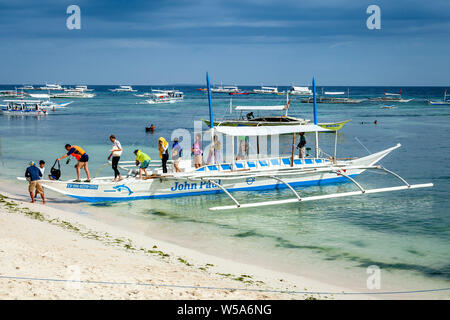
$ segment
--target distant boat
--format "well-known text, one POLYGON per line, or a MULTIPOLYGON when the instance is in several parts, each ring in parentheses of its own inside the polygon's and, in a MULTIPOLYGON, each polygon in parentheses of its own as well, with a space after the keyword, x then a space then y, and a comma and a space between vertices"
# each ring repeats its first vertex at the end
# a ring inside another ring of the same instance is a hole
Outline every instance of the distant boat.
POLYGON ((174 90, 152 90, 152 92, 150 96, 150 99, 146 100, 147 103, 152 104, 161 104, 174 103, 182 101, 184 97, 184 93, 180 91, 174 90))
POLYGON ((36 90, 56 91, 63 91, 64 89, 61 85, 57 84, 46 84, 45 86, 41 87, 40 87, 36 90))
POLYGON ((236 86, 224 86, 222 85, 217 87, 211 88, 211 92, 214 93, 235 93, 240 92, 239 88, 236 86))
POLYGON ((3 100, 7 105, 0 105, 2 114, 8 115, 29 116, 42 116, 48 114, 48 106, 43 106, 43 101, 39 100, 3 100))
POLYGON ((310 96, 313 94, 311 90, 307 87, 304 87, 292 86, 289 92, 290 95, 310 96))
POLYGON ((380 107, 383 109, 390 109, 395 108, 395 105, 384 105, 380 107))
POLYGON ((52 94, 49 96, 52 98, 92 98, 96 95, 93 93, 88 93, 74 89, 72 90, 66 90, 62 93, 58 93, 52 94))
POLYGON ((413 100, 414 99, 403 99, 401 95, 402 95, 402 92, 401 89, 399 93, 391 93, 385 92, 383 97, 371 98, 369 98, 369 101, 378 102, 392 102, 407 103, 413 100))
POLYGON ((450 105, 450 99, 447 98, 447 90, 444 91, 444 96, 443 100, 439 100, 435 101, 431 100, 428 100, 428 104, 431 105, 450 105))
POLYGON ((108 89, 109 91, 114 92, 137 92, 137 90, 135 90, 130 86, 126 85, 122 85, 117 88, 112 89, 108 89))
POLYGON ((261 86, 260 89, 253 89, 253 93, 260 94, 279 94, 278 89, 277 87, 273 87, 261 86))
POLYGON ((229 95, 248 95, 251 93, 247 92, 229 92, 229 95))
POLYGON ((22 91, 19 92, 16 88, 15 90, 4 90, 0 91, 0 97, 10 97, 23 98, 29 96, 31 96, 27 93, 22 91))
MULTIPOLYGON (((322 96, 316 98, 316 102, 318 103, 339 104, 358 104, 365 100, 366 99, 356 99, 350 98, 349 91, 349 89, 347 89, 347 97, 340 97, 346 94, 346 92, 344 91, 328 91, 324 92, 322 88, 322 96)), ((313 103, 313 97, 309 97, 311 98, 303 99, 300 101, 303 103, 313 103)))
POLYGON ((50 98, 50 94, 42 94, 34 93, 30 93, 29 96, 33 98, 42 99, 46 99, 50 98))
POLYGON ((23 85, 23 86, 16 89, 20 90, 35 90, 35 88, 31 85, 23 85))

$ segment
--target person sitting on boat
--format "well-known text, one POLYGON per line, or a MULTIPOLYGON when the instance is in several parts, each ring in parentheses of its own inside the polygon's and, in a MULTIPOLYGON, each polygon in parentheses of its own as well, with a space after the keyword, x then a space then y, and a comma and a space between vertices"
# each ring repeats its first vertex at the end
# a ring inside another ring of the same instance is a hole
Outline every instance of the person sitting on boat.
POLYGON ((72 156, 77 159, 77 164, 74 166, 76 170, 77 176, 77 180, 73 181, 76 182, 81 182, 80 173, 80 169, 84 168, 87 178, 84 182, 90 182, 90 175, 88 167, 88 162, 89 158, 87 153, 80 147, 75 145, 66 144, 65 149, 69 152, 63 156, 57 159, 58 161, 63 159, 69 156, 72 156))
POLYGON ((200 168, 202 165, 202 159, 203 151, 201 148, 201 134, 197 134, 195 137, 195 141, 193 145, 193 148, 191 148, 191 151, 194 157, 194 164, 195 168, 200 168))
POLYGON ((45 204, 45 200, 43 188, 39 181, 42 177, 42 173, 39 168, 36 167, 34 162, 30 160, 29 167, 26 169, 25 176, 29 182, 29 191, 31 199, 31 202, 34 203, 35 201, 34 192, 39 193, 41 196, 43 204, 45 204))
POLYGON ((116 138, 115 135, 111 134, 109 138, 113 145, 111 152, 107 159, 108 160, 110 160, 112 156, 112 168, 114 172, 115 177, 113 181, 114 183, 123 179, 118 169, 118 164, 120 160, 120 157, 123 151, 122 147, 120 143, 116 138))
POLYGON ((179 140, 178 138, 174 138, 172 148, 172 159, 174 162, 174 167, 176 172, 181 172, 181 170, 178 165, 182 156, 182 148, 180 144, 179 145, 179 140))
POLYGON ((251 112, 247 114, 246 115, 247 120, 250 120, 254 118, 254 114, 255 113, 251 112))
POLYGON ((162 165, 163 173, 167 173, 167 162, 169 157, 168 150, 169 145, 167 141, 162 137, 161 136, 158 140, 158 146, 160 159, 162 160, 162 165))
POLYGON ((306 139, 304 135, 304 132, 300 132, 300 140, 297 146, 297 147, 299 150, 299 158, 305 158, 306 156, 306 149, 305 147, 306 143, 306 139))

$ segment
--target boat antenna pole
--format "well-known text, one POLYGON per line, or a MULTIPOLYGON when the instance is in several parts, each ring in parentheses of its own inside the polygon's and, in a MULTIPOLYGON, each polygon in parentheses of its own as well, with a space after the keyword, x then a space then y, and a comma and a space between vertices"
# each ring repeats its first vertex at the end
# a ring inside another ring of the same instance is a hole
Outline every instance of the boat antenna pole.
MULTIPOLYGON (((317 125, 317 108, 316 89, 314 76, 312 80, 313 92, 313 103, 314 121, 314 125, 317 125)), ((315 157, 318 158, 319 156, 318 136, 318 131, 316 131, 315 134, 315 157)))
MULTIPOLYGON (((212 151, 214 155, 215 154, 214 145, 214 130, 213 113, 212 102, 211 93, 210 82, 208 72, 206 74, 207 87, 208 93, 209 113, 210 118, 211 138, 211 145, 213 149, 212 151)), ((215 160, 215 155, 214 158, 215 160)))

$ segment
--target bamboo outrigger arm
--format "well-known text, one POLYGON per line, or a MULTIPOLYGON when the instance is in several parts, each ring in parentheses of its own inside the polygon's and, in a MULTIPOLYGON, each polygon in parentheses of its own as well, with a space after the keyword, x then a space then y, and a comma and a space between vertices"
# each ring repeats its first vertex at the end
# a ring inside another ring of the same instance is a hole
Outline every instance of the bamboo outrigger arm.
POLYGON ((302 201, 302 198, 300 196, 290 184, 283 180, 275 176, 270 176, 270 178, 274 179, 284 184, 294 193, 298 200, 298 201, 302 201))
POLYGON ((381 166, 380 166, 376 169, 379 169, 385 171, 385 172, 390 174, 394 176, 404 183, 406 186, 410 187, 410 184, 404 179, 399 175, 394 172, 391 171, 381 166))
POLYGON ((332 172, 337 174, 338 175, 344 176, 346 178, 352 182, 360 189, 362 193, 365 193, 366 191, 356 180, 349 176, 344 173, 343 173, 340 171, 332 171, 332 172))
POLYGON ((214 180, 208 180, 202 179, 200 180, 206 181, 212 184, 220 189, 230 197, 235 203, 237 208, 240 208, 241 204, 231 195, 229 191, 219 184, 213 181, 214 180))

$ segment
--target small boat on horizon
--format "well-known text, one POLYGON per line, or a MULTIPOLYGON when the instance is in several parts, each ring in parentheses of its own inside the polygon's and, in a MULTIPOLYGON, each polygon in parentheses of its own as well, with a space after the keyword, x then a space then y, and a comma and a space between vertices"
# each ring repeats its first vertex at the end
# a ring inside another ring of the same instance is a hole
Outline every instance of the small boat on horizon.
POLYGON ((36 90, 54 91, 63 91, 64 89, 61 85, 57 84, 47 84, 46 82, 45 86, 37 88, 36 90))
POLYGON ((253 89, 252 92, 256 94, 277 94, 282 92, 279 92, 277 87, 275 87, 261 86, 260 89, 253 89))
POLYGON ((23 86, 16 89, 20 90, 35 90, 35 88, 31 85, 23 85, 23 86))
POLYGON ((383 97, 371 98, 369 98, 369 101, 374 102, 392 102, 407 103, 413 100, 414 99, 403 99, 402 96, 402 91, 401 88, 399 93, 391 93, 385 92, 383 97))
POLYGON ((152 92, 149 95, 150 99, 146 100, 146 103, 151 104, 159 104, 174 103, 182 101, 184 98, 184 93, 180 91, 176 90, 153 90, 152 88, 152 92))
MULTIPOLYGON (((350 98, 349 88, 348 87, 347 92, 343 91, 325 91, 325 93, 322 87, 322 94, 321 96, 316 98, 316 102, 318 103, 339 104, 358 104, 364 101, 366 100, 364 99, 358 99, 350 98), (347 97, 343 96, 347 93, 347 97)), ((300 101, 303 103, 313 103, 313 97, 309 97, 311 98, 303 99, 300 101)))
POLYGON ((213 88, 211 88, 211 93, 236 93, 240 92, 239 88, 236 86, 226 86, 220 85, 222 86, 217 86, 213 88))
POLYGON ((312 90, 307 87, 292 86, 290 90, 289 89, 289 94, 292 95, 306 96, 310 96, 313 94, 312 90))
POLYGON ((121 93, 122 92, 137 92, 137 90, 133 89, 132 86, 126 85, 121 85, 117 88, 109 89, 108 90, 112 92, 117 92, 121 93))
POLYGON ((447 90, 444 90, 444 95, 443 100, 428 100, 428 104, 431 105, 450 105, 450 99, 448 98, 447 97, 447 90))
POLYGON ((6 115, 25 116, 42 116, 48 114, 49 107, 44 105, 42 100, 4 100, 5 105, 0 105, 2 114, 6 115))

